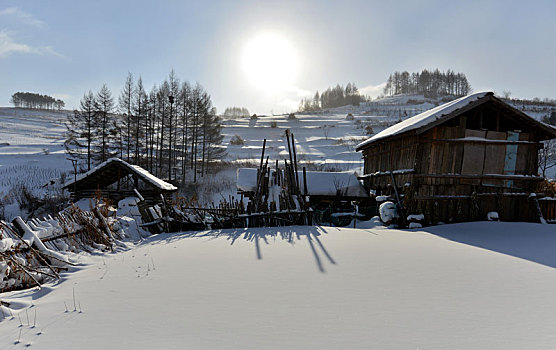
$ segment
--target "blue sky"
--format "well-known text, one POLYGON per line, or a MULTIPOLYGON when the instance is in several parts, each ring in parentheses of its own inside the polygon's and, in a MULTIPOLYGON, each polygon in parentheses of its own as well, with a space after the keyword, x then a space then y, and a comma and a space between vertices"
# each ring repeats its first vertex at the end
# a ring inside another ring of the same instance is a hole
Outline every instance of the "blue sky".
POLYGON ((556 98, 556 1, 240 1, 118 1, 110 0, 82 1, 0 0, 0 106, 8 106, 10 95, 17 91, 29 91, 57 96, 65 100, 69 108, 76 107, 84 91, 97 91, 105 82, 117 96, 128 72, 142 76, 146 89, 161 82, 173 68, 181 79, 201 83, 212 96, 215 106, 221 111, 228 106, 244 106, 257 113, 284 112, 293 110, 302 96, 338 83, 354 82, 370 94, 375 94, 391 72, 398 70, 419 71, 426 68, 452 69, 466 74, 475 91, 492 89, 498 92, 509 89, 514 97, 533 98, 556 98), (296 73, 285 87, 253 85, 241 64, 246 45, 260 33, 273 33, 288 41, 289 49, 296 57, 296 73))

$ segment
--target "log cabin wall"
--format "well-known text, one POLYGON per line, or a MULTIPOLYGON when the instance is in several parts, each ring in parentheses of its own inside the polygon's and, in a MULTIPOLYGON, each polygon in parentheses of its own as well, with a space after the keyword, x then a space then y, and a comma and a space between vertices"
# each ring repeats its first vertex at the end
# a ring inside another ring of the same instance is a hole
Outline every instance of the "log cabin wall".
POLYGON ((365 165, 365 185, 379 194, 391 194, 392 176, 389 172, 393 171, 396 184, 400 191, 410 194, 411 202, 405 203, 411 214, 424 213, 427 223, 485 220, 489 211, 497 211, 503 221, 535 221, 537 217, 528 195, 535 192, 541 179, 538 175, 538 150, 541 144, 534 125, 528 123, 512 114, 512 110, 502 108, 499 103, 487 102, 450 119, 420 134, 405 133, 371 144, 369 148, 363 150, 365 165), (406 183, 412 183, 409 190, 402 187, 406 183))
POLYGON ((396 184, 401 185, 412 181, 412 174, 414 171, 419 139, 417 136, 407 136, 376 143, 363 151, 365 175, 365 183, 367 188, 375 189, 386 189, 392 182, 390 172, 394 173, 396 184))

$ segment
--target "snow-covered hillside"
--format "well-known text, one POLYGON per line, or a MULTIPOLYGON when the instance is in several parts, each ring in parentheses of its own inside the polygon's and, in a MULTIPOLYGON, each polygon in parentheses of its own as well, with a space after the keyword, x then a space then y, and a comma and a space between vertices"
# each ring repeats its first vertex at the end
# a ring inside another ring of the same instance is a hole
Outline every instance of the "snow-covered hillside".
POLYGON ((230 230, 157 235, 128 246, 128 250, 113 254, 74 257, 83 265, 76 271, 66 273, 61 283, 48 285, 40 289, 2 295, 2 301, 11 303, 13 318, 7 307, 1 307, 5 317, 0 323, 0 348, 91 349, 143 348, 148 349, 450 349, 552 349, 556 346, 555 317, 556 260, 553 250, 556 240, 552 225, 481 222, 440 226, 420 231, 400 231, 369 225, 369 229, 317 227, 290 227, 230 230))
POLYGON ((361 154, 355 151, 355 147, 358 143, 367 138, 363 127, 369 118, 361 116, 356 116, 351 120, 346 119, 347 114, 324 114, 320 115, 297 115, 295 119, 288 119, 288 115, 259 117, 255 120, 247 118, 224 119, 223 124, 224 143, 227 147, 228 160, 259 164, 263 140, 267 139, 265 155, 270 156, 270 161, 288 159, 288 153, 285 135, 285 130, 290 129, 294 135, 297 148, 297 156, 302 166, 306 165, 311 169, 321 169, 341 171, 348 170, 361 171, 362 161, 361 154), (230 139, 238 134, 245 141, 244 145, 230 145, 230 139))
POLYGON ((9 219, 20 213, 17 203, 10 201, 13 196, 9 193, 17 190, 22 183, 36 194, 45 194, 43 187, 50 179, 57 178, 64 172, 68 173, 72 169, 71 162, 67 161, 63 145, 65 128, 64 123, 68 111, 43 111, 9 108, 0 108, 0 209, 5 217, 9 219), (5 198, 7 194, 11 198, 5 198))
MULTIPOLYGON (((363 163, 361 154, 355 151, 355 146, 370 136, 369 132, 377 133, 388 127, 446 101, 446 99, 428 99, 419 94, 386 98, 363 103, 359 106, 346 106, 312 114, 296 114, 292 120, 287 115, 271 116, 260 116, 256 119, 246 118, 229 118, 223 120, 223 146, 227 151, 226 160, 234 166, 258 165, 260 158, 263 139, 267 139, 266 155, 270 157, 270 161, 286 159, 288 154, 284 133, 289 128, 295 136, 298 160, 301 166, 305 166, 310 170, 353 171, 361 173, 363 163), (243 139, 243 145, 234 145, 229 141, 237 135, 243 139)), ((23 183, 37 194, 44 194, 42 186, 52 178, 59 178, 62 173, 70 174, 72 170, 71 162, 66 159, 63 146, 65 127, 64 122, 69 111, 39 111, 9 108, 0 108, 0 200, 23 183)), ((225 198, 235 193, 235 169, 226 169, 218 178, 202 179, 223 193, 225 198)), ((0 206, 4 216, 8 219, 19 213, 13 201, 4 201, 0 206)), ((515 107, 524 109, 535 118, 542 118, 545 111, 544 106, 526 105, 515 107)), ((217 201, 222 197, 213 194, 206 196, 198 194, 205 202, 217 201)))

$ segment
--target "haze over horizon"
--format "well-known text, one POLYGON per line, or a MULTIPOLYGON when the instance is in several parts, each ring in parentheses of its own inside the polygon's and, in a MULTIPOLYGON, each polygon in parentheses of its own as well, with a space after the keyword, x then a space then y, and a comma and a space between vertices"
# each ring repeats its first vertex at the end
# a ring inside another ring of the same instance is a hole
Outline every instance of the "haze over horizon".
POLYGON ((51 95, 64 100, 68 109, 76 108, 85 91, 98 91, 105 82, 117 98, 129 71, 137 78, 141 75, 146 90, 162 82, 173 68, 180 79, 201 83, 211 95, 219 112, 230 106, 247 107, 251 113, 263 114, 288 112, 297 109, 300 99, 339 83, 353 82, 366 94, 376 97, 390 72, 406 70, 411 72, 437 68, 465 73, 474 90, 511 91, 514 98, 556 98, 556 72, 554 61, 556 54, 556 26, 552 17, 556 10, 556 2, 545 0, 525 3, 516 1, 479 1, 461 2, 429 1, 388 3, 376 1, 234 1, 117 1, 78 2, 63 0, 52 3, 35 0, 26 1, 4 0, 0 4, 0 106, 9 106, 10 96, 19 90, 51 95))

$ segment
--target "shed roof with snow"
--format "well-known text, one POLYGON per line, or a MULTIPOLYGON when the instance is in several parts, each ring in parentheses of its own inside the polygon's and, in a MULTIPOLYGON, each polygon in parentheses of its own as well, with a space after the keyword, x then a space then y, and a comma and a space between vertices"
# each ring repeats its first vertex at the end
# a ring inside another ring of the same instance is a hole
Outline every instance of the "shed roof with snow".
POLYGON ((543 138, 546 139, 556 138, 556 129, 535 119, 494 97, 494 92, 480 92, 465 96, 441 105, 409 118, 382 131, 362 142, 356 148, 358 152, 374 142, 402 134, 421 134, 455 117, 488 101, 494 101, 511 113, 514 118, 519 119, 523 122, 531 124, 540 130, 543 138))
POLYGON ((118 158, 110 158, 89 171, 77 177, 77 179, 67 182, 63 188, 72 193, 73 199, 87 197, 99 190, 106 193, 111 196, 124 197, 128 195, 134 195, 133 188, 136 188, 146 199, 150 198, 154 198, 160 194, 167 194, 177 191, 177 187, 155 176, 139 166, 130 164, 118 158), (134 181, 130 185, 125 181, 130 178, 134 181))

